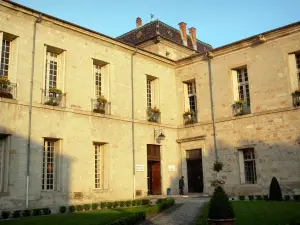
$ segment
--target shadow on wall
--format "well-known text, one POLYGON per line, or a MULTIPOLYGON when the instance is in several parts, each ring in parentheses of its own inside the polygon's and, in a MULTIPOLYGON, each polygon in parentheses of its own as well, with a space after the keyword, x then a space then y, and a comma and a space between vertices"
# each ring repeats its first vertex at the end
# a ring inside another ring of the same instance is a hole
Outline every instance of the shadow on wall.
MULTIPOLYGON (((242 140, 238 140, 234 146, 226 141, 226 137, 219 136, 217 141, 219 160, 224 164, 223 169, 218 175, 213 169, 213 165, 215 161, 215 153, 213 148, 209 149, 205 149, 202 153, 203 177, 203 181, 204 189, 203 194, 212 194, 214 188, 211 185, 211 181, 215 179, 221 179, 226 181, 224 186, 226 191, 230 196, 247 195, 260 195, 268 193, 272 177, 276 177, 280 184, 284 194, 300 194, 300 135, 294 141, 288 136, 276 136, 268 142, 252 139, 242 140), (255 164, 250 172, 249 164, 255 164), (252 178, 253 182, 250 181, 252 178)), ((179 180, 181 176, 181 167, 182 169, 182 174, 185 178, 185 193, 187 195, 189 182, 188 177, 193 175, 189 174, 186 166, 187 162, 184 156, 187 153, 182 153, 182 165, 177 165, 178 171, 178 176, 170 177, 169 182, 171 188, 172 194, 179 194, 179 180)))
MULTIPOLYGON (((29 185, 28 204, 29 208, 53 207, 54 211, 58 210, 58 206, 69 204, 69 197, 70 193, 69 189, 70 181, 70 174, 72 163, 71 158, 61 153, 61 140, 45 137, 38 140, 32 139, 31 140, 30 174, 29 185)), ((18 133, 19 132, 10 131, 0 126, 0 169, 1 181, 0 202, 0 210, 11 209, 24 209, 26 206, 26 186, 27 164, 27 137, 18 133)))

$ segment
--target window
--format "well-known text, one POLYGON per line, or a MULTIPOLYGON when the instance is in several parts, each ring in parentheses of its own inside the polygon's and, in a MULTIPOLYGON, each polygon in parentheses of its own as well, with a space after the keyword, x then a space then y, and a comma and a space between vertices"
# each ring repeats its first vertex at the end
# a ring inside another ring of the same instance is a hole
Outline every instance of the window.
POLYGON ((57 180, 59 163, 58 162, 58 155, 59 141, 56 139, 44 139, 43 161, 42 170, 42 190, 58 190, 57 180))
POLYGON ((45 90, 49 90, 51 88, 57 88, 58 80, 57 81, 58 75, 59 59, 58 54, 53 52, 47 51, 46 56, 46 64, 45 69, 46 67, 45 76, 45 90))
POLYGON ((101 90, 102 86, 101 73, 101 66, 96 64, 94 64, 94 68, 95 84, 95 94, 96 98, 100 97, 102 94, 102 88, 101 90))
POLYGON ((104 144, 94 144, 94 149, 95 169, 95 188, 98 189, 104 189, 104 148, 104 144))
POLYGON ((248 107, 250 107, 250 95, 249 90, 248 75, 247 68, 244 68, 236 70, 237 71, 238 87, 239 100, 243 100, 248 107))
POLYGON ((7 162, 8 153, 7 150, 8 140, 7 136, 1 135, 0 133, 0 192, 2 192, 6 191, 7 185, 7 172, 8 167, 7 162))
POLYGON ((254 184, 257 182, 256 169, 255 157, 254 150, 253 148, 247 148, 243 149, 239 149, 239 154, 240 158, 239 158, 241 174, 241 179, 242 183, 254 184))
POLYGON ((187 83, 188 90, 188 94, 189 104, 190 111, 192 111, 196 113, 197 112, 196 101, 196 85, 194 80, 193 82, 189 83, 187 83))
POLYGON ((8 74, 10 58, 11 48, 11 41, 4 39, 2 41, 1 59, 0 73, 0 77, 4 77, 8 78, 8 74))
POLYGON ((148 109, 152 107, 152 92, 151 85, 151 81, 148 77, 147 79, 147 107, 148 109))
POLYGON ((300 88, 300 54, 296 54, 295 56, 296 62, 297 75, 298 81, 298 88, 300 88))

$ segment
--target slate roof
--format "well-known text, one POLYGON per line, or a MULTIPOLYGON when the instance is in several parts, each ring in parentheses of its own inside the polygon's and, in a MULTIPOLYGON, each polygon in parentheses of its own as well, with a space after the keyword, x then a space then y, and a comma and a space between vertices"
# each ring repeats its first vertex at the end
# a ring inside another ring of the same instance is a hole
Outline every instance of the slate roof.
MULTIPOLYGON (((188 34, 187 37, 187 46, 184 45, 182 39, 180 31, 158 20, 156 20, 142 26, 128 32, 116 38, 117 39, 132 45, 136 46, 142 43, 155 38, 159 36, 172 42, 180 45, 184 47, 187 47, 193 50, 193 47, 191 38, 188 34)), ((199 40, 197 40, 197 52, 201 53, 212 49, 212 46, 199 40)))

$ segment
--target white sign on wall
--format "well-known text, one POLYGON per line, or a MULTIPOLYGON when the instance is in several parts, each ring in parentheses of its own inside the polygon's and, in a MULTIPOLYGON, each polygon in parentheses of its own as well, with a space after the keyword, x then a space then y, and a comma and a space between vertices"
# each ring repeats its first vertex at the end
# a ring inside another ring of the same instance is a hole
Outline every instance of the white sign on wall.
POLYGON ((168 168, 169 171, 175 171, 175 165, 169 165, 168 168))
POLYGON ((144 165, 136 165, 136 171, 144 171, 144 165))

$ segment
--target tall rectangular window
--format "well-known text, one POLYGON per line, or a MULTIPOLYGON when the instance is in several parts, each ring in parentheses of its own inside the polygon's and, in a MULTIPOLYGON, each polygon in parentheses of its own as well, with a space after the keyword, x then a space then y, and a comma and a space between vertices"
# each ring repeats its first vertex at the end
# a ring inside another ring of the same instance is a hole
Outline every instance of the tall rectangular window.
POLYGON ((94 144, 94 158, 95 162, 94 166, 95 172, 95 177, 94 182, 96 190, 97 189, 104 189, 104 148, 104 144, 94 144))
POLYGON ((300 88, 300 54, 296 54, 295 56, 296 60, 296 64, 297 74, 298 78, 297 76, 298 80, 298 88, 300 88))
POLYGON ((5 184, 6 170, 6 165, 7 151, 6 153, 7 145, 7 137, 0 134, 0 192, 3 192, 5 188, 5 184))
POLYGON ((46 53, 46 57, 45 76, 45 89, 46 91, 50 89, 51 88, 57 88, 57 84, 59 73, 58 75, 59 61, 59 54, 49 51, 47 51, 46 53))
POLYGON ((4 39, 3 38, 2 43, 1 58, 0 73, 0 77, 4 77, 8 78, 8 73, 10 60, 11 48, 11 41, 4 39))
POLYGON ((95 97, 97 98, 101 96, 102 94, 102 87, 101 72, 101 66, 96 64, 94 64, 94 68, 95 84, 95 97))
POLYGON ((191 82, 187 83, 188 90, 188 94, 189 106, 191 112, 192 110, 195 114, 197 112, 197 108, 196 95, 196 85, 194 80, 193 82, 191 82))
POLYGON ((242 69, 237 69, 237 74, 238 88, 239 100, 243 100, 248 107, 250 107, 250 95, 249 88, 248 75, 247 68, 240 68, 242 69))
POLYGON ((57 144, 57 140, 49 139, 44 139, 43 161, 42 170, 42 190, 55 190, 56 180, 56 169, 57 165, 56 164, 57 160, 56 158, 57 144))
POLYGON ((257 179, 256 174, 256 169, 255 158, 254 149, 252 148, 248 148, 246 149, 242 149, 243 155, 244 164, 245 182, 251 184, 252 184, 256 183, 257 179))
POLYGON ((147 107, 148 109, 152 107, 152 94, 151 81, 148 77, 147 80, 147 107))

